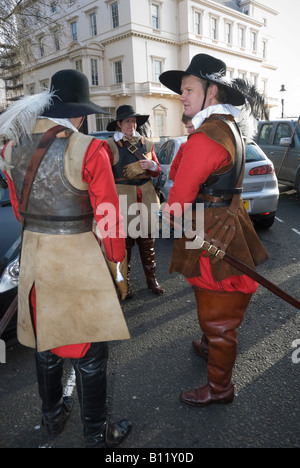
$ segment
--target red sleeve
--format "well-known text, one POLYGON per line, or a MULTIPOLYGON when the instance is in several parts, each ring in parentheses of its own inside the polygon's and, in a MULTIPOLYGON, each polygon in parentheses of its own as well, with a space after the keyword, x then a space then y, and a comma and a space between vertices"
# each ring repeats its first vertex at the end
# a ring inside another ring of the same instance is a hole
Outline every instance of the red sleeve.
POLYGON ((185 143, 183 143, 180 147, 172 163, 169 174, 169 179, 173 181, 174 181, 175 178, 177 173, 180 162, 181 162, 182 154, 184 147, 185 143))
POLYGON ((90 145, 84 157, 82 172, 82 180, 88 184, 88 190, 96 221, 101 233, 106 254, 108 259, 115 262, 123 261, 125 254, 125 239, 123 219, 120 214, 119 199, 116 191, 114 179, 111 166, 111 162, 106 141, 101 141, 94 139, 90 145))
MULTIPOLYGON (((179 166, 173 186, 170 191, 168 202, 169 207, 176 202, 177 206, 174 212, 175 216, 180 216, 184 208, 184 204, 190 204, 194 202, 199 192, 200 187, 208 178, 212 174, 222 167, 226 165, 230 162, 230 156, 224 147, 208 138, 204 133, 197 133, 190 137, 183 149, 181 162, 179 166)), ((169 211, 167 206, 165 211, 169 211)))
MULTIPOLYGON (((17 197, 14 184, 10 177, 8 175, 6 171, 4 171, 5 177, 6 175, 9 190, 10 198, 15 217, 20 222, 19 206, 17 197)), ((8 144, 6 144, 3 149, 1 155, 4 160, 4 156, 5 150, 8 144)))
POLYGON ((152 156, 153 163, 154 161, 157 165, 157 170, 155 171, 150 171, 150 174, 152 178, 154 178, 158 177, 160 172, 161 172, 161 168, 158 160, 156 155, 154 151, 154 145, 151 152, 152 156))

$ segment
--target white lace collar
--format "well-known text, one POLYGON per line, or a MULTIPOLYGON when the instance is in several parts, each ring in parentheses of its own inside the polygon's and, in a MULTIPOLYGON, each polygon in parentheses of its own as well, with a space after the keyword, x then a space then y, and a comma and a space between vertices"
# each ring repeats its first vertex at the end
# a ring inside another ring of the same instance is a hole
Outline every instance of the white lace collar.
POLYGON ((192 121, 195 130, 198 129, 206 118, 213 114, 224 114, 231 115, 235 118, 239 116, 241 114, 241 110, 240 110, 236 107, 230 104, 219 104, 211 106, 210 106, 196 114, 193 118, 192 121))

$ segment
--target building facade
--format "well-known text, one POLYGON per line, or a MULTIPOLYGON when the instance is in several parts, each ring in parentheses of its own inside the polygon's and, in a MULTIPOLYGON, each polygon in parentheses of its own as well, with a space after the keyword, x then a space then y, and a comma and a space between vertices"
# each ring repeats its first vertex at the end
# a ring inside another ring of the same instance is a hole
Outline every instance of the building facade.
MULTIPOLYGON (((76 0, 68 0, 67 7, 60 11, 55 1, 45 4, 53 18, 59 18, 61 26, 46 30, 37 23, 34 33, 36 65, 32 71, 25 76, 24 83, 25 94, 37 93, 50 87, 50 78, 58 69, 71 68, 81 70, 88 76, 90 83, 91 100, 108 110, 113 118, 117 107, 123 104, 132 104, 138 113, 150 115, 152 137, 181 135, 184 129, 181 123, 182 106, 178 97, 159 83, 159 76, 162 72, 173 69, 186 70, 193 56, 199 53, 206 53, 226 61, 228 76, 245 78, 264 94, 270 107, 279 106, 278 99, 272 98, 272 77, 276 68, 276 56, 273 47, 273 25, 277 12, 255 0, 76 0)), ((105 130, 108 120, 107 116, 98 115, 88 117, 88 131, 105 130)))

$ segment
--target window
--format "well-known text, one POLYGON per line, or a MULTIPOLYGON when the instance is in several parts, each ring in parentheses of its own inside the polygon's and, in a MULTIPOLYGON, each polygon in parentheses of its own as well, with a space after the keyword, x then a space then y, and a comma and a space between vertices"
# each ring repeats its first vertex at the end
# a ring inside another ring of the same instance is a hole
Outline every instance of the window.
POLYGON ((226 77, 229 79, 233 79, 234 74, 234 70, 229 68, 227 68, 226 73, 226 77))
POLYGON ((77 22, 75 21, 76 22, 72 22, 70 26, 71 26, 71 29, 72 41, 76 41, 78 40, 77 27, 77 22))
POLYGON ((40 57, 43 57, 45 53, 44 46, 44 38, 42 37, 41 36, 38 40, 39 49, 40 53, 40 57))
POLYGON ((114 83, 117 84, 122 83, 123 81, 122 67, 122 63, 121 61, 117 61, 115 62, 114 63, 114 83))
POLYGON ((49 88, 48 80, 46 81, 44 81, 40 83, 40 87, 42 91, 47 91, 49 88))
POLYGON ((96 131, 106 131, 107 126, 111 119, 111 116, 116 114, 116 108, 111 108, 103 107, 104 110, 108 112, 109 112, 110 115, 100 114, 95 114, 96 124, 96 131))
POLYGON ((245 28, 241 27, 239 27, 239 46, 242 48, 246 47, 245 46, 245 28))
POLYGON ((42 18, 42 14, 41 14, 40 10, 37 10, 35 18, 35 23, 36 23, 40 22, 42 18))
POLYGON ((50 6, 51 10, 52 13, 56 13, 57 11, 57 3, 56 1, 52 1, 50 6))
POLYGON ((155 82, 159 82, 159 76, 161 75, 162 71, 162 62, 159 60, 155 60, 153 61, 154 75, 154 80, 155 82))
POLYGON ((54 41, 54 45, 55 51, 59 51, 60 49, 59 35, 58 30, 55 30, 53 34, 54 41))
POLYGON ((256 87, 257 87, 257 80, 258 78, 256 74, 251 74, 250 77, 251 85, 252 85, 256 87))
POLYGON ((274 138, 273 144, 276 145, 280 145, 280 142, 281 138, 290 138, 292 135, 292 129, 290 125, 285 123, 280 123, 277 127, 274 138))
POLYGON ((91 59, 91 77, 92 85, 94 86, 98 86, 99 84, 98 66, 98 63, 96 59, 91 59))
POLYGON ((115 28, 119 27, 119 14, 118 3, 116 2, 111 5, 111 11, 112 23, 112 27, 115 28))
POLYGON ((34 84, 31 84, 27 85, 28 94, 30 95, 34 95, 35 93, 35 86, 34 84))
POLYGON ((215 18, 211 18, 211 35, 212 39, 217 40, 217 19, 215 18))
POLYGON ((152 4, 152 26, 154 29, 158 29, 160 28, 159 15, 159 6, 154 4, 152 4))
POLYGON ((267 57, 267 42, 268 41, 264 40, 262 42, 262 48, 263 58, 266 59, 267 57))
POLYGON ((225 23, 225 40, 227 44, 231 44, 232 42, 232 24, 230 23, 225 23))
POLYGON ((97 22, 96 13, 92 13, 89 18, 90 18, 90 35, 93 37, 97 35, 97 22))
POLYGON ((257 50, 257 33, 253 31, 251 33, 251 47, 252 51, 256 52, 257 50))
POLYGON ((273 126, 273 124, 271 123, 266 123, 268 124, 263 124, 261 128, 258 140, 258 144, 261 145, 265 144, 269 144, 270 136, 272 132, 273 126))
POLYGON ((75 61, 75 69, 78 71, 84 72, 83 71, 82 61, 83 60, 79 59, 75 61))
POLYGON ((201 13, 195 11, 194 14, 194 30, 196 34, 200 35, 201 33, 201 13))
POLYGON ((162 136, 165 134, 164 127, 165 129, 164 123, 165 119, 164 118, 164 113, 160 112, 156 112, 155 115, 155 124, 156 136, 162 136))
POLYGON ((246 162, 261 161, 265 160, 265 158, 264 154, 260 148, 252 143, 248 143, 250 144, 245 145, 246 158, 246 162))

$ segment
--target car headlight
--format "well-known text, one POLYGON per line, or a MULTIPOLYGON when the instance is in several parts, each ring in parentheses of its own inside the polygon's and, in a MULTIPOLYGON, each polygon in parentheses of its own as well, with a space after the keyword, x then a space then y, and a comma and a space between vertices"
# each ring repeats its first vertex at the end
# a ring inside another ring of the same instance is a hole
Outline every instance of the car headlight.
POLYGON ((2 293, 8 291, 17 287, 19 282, 19 256, 18 258, 11 262, 5 269, 1 277, 0 282, 0 293, 2 293))

